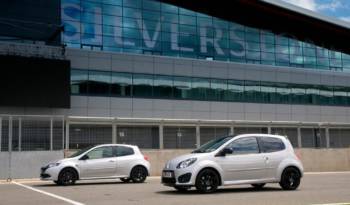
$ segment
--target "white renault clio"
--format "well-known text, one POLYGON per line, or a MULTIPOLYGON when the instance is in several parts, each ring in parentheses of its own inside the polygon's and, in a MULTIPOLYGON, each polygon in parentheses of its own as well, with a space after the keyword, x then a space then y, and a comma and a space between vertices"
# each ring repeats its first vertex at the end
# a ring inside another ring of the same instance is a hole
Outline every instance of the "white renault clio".
POLYGON ((292 145, 286 137, 276 135, 260 134, 243 134, 245 135, 229 136, 223 137, 210 141, 194 151, 190 154, 177 157, 167 162, 162 174, 162 183, 167 186, 171 186, 180 191, 185 191, 194 186, 201 192, 205 193, 214 192, 218 186, 242 184, 250 184, 256 188, 261 188, 267 183, 279 183, 282 188, 286 190, 294 190, 299 186, 301 177, 303 176, 303 167, 301 162, 295 154, 292 145))
POLYGON ((42 180, 51 180, 60 185, 70 185, 74 184, 76 180, 93 179, 99 179, 118 178, 124 182, 132 181, 136 183, 140 183, 145 181, 150 172, 150 164, 148 161, 147 157, 143 156, 138 147, 136 146, 120 144, 107 144, 103 145, 99 145, 94 147, 88 147, 77 152, 68 158, 52 162, 41 168, 41 172, 40 176, 42 180))

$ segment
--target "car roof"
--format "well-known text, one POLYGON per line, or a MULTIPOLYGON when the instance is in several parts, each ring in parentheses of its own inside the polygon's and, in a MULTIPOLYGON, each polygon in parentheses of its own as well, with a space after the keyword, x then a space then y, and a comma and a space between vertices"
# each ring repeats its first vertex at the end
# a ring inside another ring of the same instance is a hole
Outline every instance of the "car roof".
POLYGON ((241 137, 239 138, 248 137, 253 137, 251 136, 258 137, 273 137, 278 138, 282 140, 283 140, 287 139, 286 136, 277 135, 269 134, 253 133, 249 133, 251 134, 240 134, 235 136, 237 137, 241 137))
POLYGON ((123 144, 99 144, 101 145, 97 145, 94 147, 98 147, 111 146, 121 146, 133 148, 137 148, 139 147, 135 145, 123 144))

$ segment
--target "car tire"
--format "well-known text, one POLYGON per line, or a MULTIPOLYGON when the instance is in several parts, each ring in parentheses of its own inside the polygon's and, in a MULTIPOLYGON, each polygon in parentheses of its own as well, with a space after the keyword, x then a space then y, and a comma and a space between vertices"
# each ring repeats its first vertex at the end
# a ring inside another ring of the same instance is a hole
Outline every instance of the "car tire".
POLYGON ((260 184, 250 184, 252 185, 254 189, 261 189, 267 184, 263 183, 258 183, 260 184))
POLYGON ((300 173, 296 168, 292 167, 287 167, 283 172, 281 176, 281 180, 279 183, 281 187, 285 190, 293 190, 297 189, 300 184, 300 181, 301 177, 300 173))
POLYGON ((74 185, 76 181, 78 178, 77 174, 75 170, 71 168, 65 168, 67 169, 63 169, 60 173, 56 184, 66 186, 70 185, 74 185))
POLYGON ((220 183, 220 178, 217 172, 211 169, 205 169, 201 171, 200 171, 198 175, 197 176, 195 185, 197 190, 202 193, 211 193, 216 191, 220 183))
POLYGON ((181 186, 174 186, 175 189, 180 192, 185 192, 189 190, 190 188, 191 187, 181 186))
POLYGON ((148 173, 146 168, 142 166, 137 166, 133 168, 130 175, 130 179, 135 183, 142 183, 146 180, 148 173))
POLYGON ((120 178, 121 181, 125 183, 127 183, 131 181, 131 179, 129 178, 120 178))

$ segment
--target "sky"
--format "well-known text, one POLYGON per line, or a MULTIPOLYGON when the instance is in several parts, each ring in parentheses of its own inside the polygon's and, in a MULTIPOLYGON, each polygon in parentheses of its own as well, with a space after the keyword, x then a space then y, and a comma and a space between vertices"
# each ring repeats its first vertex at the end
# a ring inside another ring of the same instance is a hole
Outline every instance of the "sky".
POLYGON ((295 5, 321 13, 328 16, 332 16, 348 22, 350 23, 350 0, 282 0, 284 1, 295 5))

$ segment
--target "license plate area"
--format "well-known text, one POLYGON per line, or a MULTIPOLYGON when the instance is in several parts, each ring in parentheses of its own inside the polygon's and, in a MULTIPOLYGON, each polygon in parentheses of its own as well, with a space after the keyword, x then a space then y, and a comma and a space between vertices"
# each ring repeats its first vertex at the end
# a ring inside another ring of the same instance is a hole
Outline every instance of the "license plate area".
POLYGON ((162 176, 164 178, 174 178, 174 172, 172 171, 163 171, 162 176))

